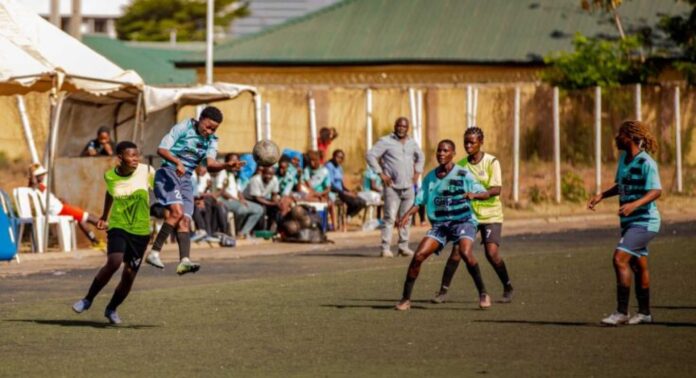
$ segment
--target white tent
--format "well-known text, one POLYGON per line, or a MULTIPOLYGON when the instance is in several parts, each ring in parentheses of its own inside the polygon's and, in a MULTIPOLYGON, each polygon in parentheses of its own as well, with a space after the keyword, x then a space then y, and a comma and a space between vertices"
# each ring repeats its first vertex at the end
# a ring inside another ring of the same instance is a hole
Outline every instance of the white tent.
POLYGON ((156 88, 147 86, 136 72, 121 68, 23 6, 17 0, 0 0, 0 95, 21 95, 33 91, 48 92, 51 99, 51 115, 49 137, 45 159, 49 172, 47 184, 50 188, 56 153, 65 156, 75 156, 75 148, 79 152, 85 141, 91 139, 99 126, 107 125, 128 138, 140 143, 145 153, 153 152, 159 140, 175 121, 178 107, 234 98, 244 91, 256 92, 253 87, 221 83, 191 88, 156 88))

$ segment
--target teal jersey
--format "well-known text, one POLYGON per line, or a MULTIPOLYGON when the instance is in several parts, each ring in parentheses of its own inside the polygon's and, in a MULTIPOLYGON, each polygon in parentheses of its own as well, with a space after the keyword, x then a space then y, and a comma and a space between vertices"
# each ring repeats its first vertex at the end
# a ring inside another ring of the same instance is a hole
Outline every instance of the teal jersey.
POLYGON ((470 200, 465 198, 465 194, 469 192, 480 193, 486 191, 484 187, 479 183, 467 169, 455 164, 451 171, 444 178, 438 178, 436 174, 437 168, 430 171, 423 180, 422 186, 415 199, 415 205, 420 206, 426 205, 426 212, 431 223, 450 221, 460 221, 471 220, 474 224, 478 224, 476 218, 472 211, 470 200))
POLYGON ((298 182, 298 172, 296 167, 292 165, 289 165, 287 170, 284 176, 277 175, 279 183, 280 194, 283 196, 287 196, 291 194, 298 182))
POLYGON ((330 187, 331 183, 331 176, 329 170, 325 166, 321 166, 315 170, 308 166, 303 172, 303 181, 308 182, 311 188, 316 192, 323 192, 330 187))
MULTIPOLYGON (((176 124, 162 140, 159 147, 169 150, 175 156, 180 160, 186 169, 187 173, 192 173, 199 164, 205 163, 208 157, 215 159, 217 155, 217 136, 213 135, 206 138, 200 135, 197 130, 197 121, 193 119, 189 119, 176 124)), ((164 159, 162 166, 169 166, 174 167, 174 164, 164 159)))
MULTIPOLYGON (((647 152, 641 151, 631 162, 625 163, 626 153, 622 152, 619 159, 617 170, 615 178, 615 182, 618 186, 620 205, 635 201, 646 195, 649 190, 662 190, 657 164, 647 152)), ((647 231, 658 232, 660 227, 660 214, 654 201, 635 209, 629 216, 620 216, 621 229, 625 229, 631 226, 641 226, 647 228, 647 231)))
POLYGON ((364 173, 363 182, 363 190, 368 191, 372 190, 375 191, 383 191, 383 185, 381 177, 372 169, 368 166, 364 173), (372 187, 373 180, 377 187, 372 187))

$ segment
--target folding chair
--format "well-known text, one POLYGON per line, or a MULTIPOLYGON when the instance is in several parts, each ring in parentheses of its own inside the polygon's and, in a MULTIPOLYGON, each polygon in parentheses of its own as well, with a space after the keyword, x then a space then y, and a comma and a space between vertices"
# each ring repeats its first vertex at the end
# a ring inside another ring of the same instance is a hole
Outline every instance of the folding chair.
MULTIPOLYGON (((46 216, 38 194, 33 188, 25 187, 18 187, 13 190, 13 194, 15 201, 17 210, 20 220, 20 231, 18 237, 20 241, 26 224, 31 224, 33 232, 32 243, 32 249, 34 252, 43 253, 47 247, 43 245, 43 233, 45 225, 46 216)), ((66 216, 62 216, 48 215, 49 226, 56 225, 59 243, 61 251, 68 252, 75 249, 76 240, 75 233, 75 221, 72 217, 66 216)))

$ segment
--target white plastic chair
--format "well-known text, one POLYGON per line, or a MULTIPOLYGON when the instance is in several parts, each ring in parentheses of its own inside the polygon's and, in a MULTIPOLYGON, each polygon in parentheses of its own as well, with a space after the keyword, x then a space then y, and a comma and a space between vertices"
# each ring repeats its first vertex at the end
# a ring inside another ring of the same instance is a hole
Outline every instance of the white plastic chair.
MULTIPOLYGON (((34 252, 43 253, 47 247, 43 245, 43 235, 46 217, 40 202, 40 197, 34 188, 24 187, 18 187, 13 190, 13 195, 17 206, 17 210, 21 223, 18 239, 21 240, 24 230, 25 224, 32 224, 33 233, 32 238, 32 249, 34 252)), ((57 229, 59 244, 61 251, 68 252, 75 249, 76 240, 75 233, 75 222, 73 218, 69 216, 62 216, 48 215, 49 225, 56 225, 57 229)))

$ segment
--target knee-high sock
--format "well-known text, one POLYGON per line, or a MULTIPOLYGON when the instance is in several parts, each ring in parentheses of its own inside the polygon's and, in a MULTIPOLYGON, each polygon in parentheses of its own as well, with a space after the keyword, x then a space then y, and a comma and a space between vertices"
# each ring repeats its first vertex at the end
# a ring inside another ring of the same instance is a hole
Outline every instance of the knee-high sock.
POLYGON ((190 247, 191 243, 190 239, 190 235, 188 231, 184 232, 178 232, 177 234, 179 249, 180 260, 181 259, 190 257, 190 247))
POLYGON ((624 314, 628 314, 629 297, 630 293, 630 287, 623 286, 621 285, 617 285, 617 312, 624 314))
POLYGON ((480 272, 479 264, 477 263, 471 266, 467 264, 467 269, 473 280, 478 291, 479 295, 486 293, 485 285, 484 285, 480 272))
POLYGON ((459 260, 448 259, 444 270, 441 283, 440 292, 444 293, 448 291, 450 285, 454 275, 457 269, 459 264, 459 260))
POLYGON ((417 278, 412 278, 407 276, 404 286, 402 297, 402 300, 410 300, 412 292, 416 279, 417 278))
POLYGON ((503 285, 503 286, 507 288, 511 286, 511 284, 509 276, 504 261, 500 260, 500 264, 497 265, 493 265, 495 271, 500 280, 503 285))
POLYGON ((643 288, 637 285, 635 289, 639 308, 639 313, 646 315, 650 315, 650 288, 643 288))
POLYGON ((159 232, 156 237, 152 247, 153 250, 157 251, 161 251, 162 248, 167 239, 174 231, 174 227, 169 224, 165 222, 162 226, 159 232))

